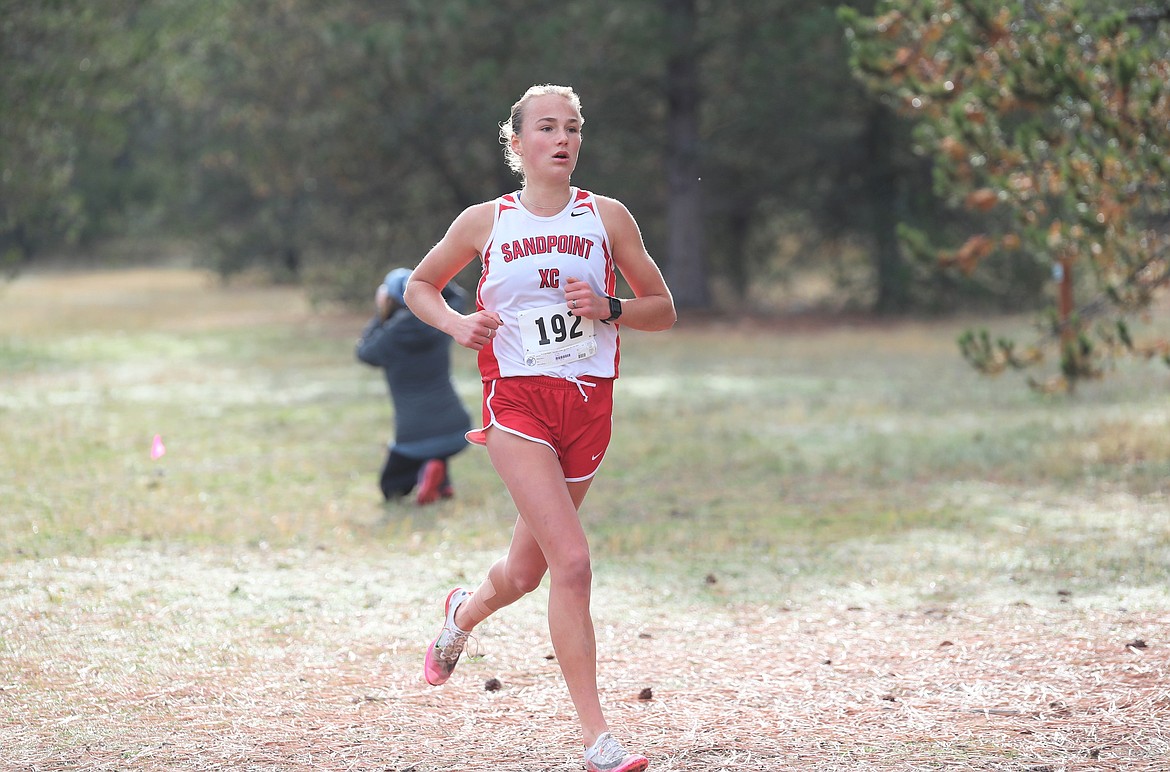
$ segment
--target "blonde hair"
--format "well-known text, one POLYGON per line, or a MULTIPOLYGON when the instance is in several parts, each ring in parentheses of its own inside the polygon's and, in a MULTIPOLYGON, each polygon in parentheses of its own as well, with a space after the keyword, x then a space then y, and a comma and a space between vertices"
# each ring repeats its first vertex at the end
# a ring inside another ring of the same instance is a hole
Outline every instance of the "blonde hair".
MULTIPOLYGON (((532 98, 548 95, 557 95, 566 98, 578 113, 581 114, 581 104, 579 96, 571 87, 548 84, 531 86, 518 101, 512 106, 508 120, 500 124, 500 141, 504 148, 505 161, 509 168, 523 180, 524 176, 522 159, 512 148, 512 137, 520 133, 523 125, 525 107, 532 98)), ((581 125, 585 124, 582 116, 581 125)))

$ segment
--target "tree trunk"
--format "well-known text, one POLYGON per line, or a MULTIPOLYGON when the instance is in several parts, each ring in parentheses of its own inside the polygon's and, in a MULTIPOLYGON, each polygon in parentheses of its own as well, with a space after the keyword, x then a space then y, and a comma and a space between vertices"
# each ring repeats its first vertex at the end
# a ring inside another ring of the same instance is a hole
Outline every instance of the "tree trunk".
POLYGON ((681 309, 705 309, 711 304, 704 257, 703 212, 699 163, 699 92, 695 0, 664 0, 669 47, 666 90, 668 103, 667 126, 668 142, 666 164, 669 199, 667 205, 667 242, 668 256, 664 268, 677 307, 681 309))
POLYGON ((877 284, 877 294, 874 305, 874 310, 885 315, 905 312, 909 306, 907 268, 902 258, 897 232, 899 191, 897 170, 893 162, 893 116, 887 107, 877 104, 869 113, 866 129, 866 147, 868 159, 868 192, 870 212, 870 223, 873 246, 872 260, 877 284))

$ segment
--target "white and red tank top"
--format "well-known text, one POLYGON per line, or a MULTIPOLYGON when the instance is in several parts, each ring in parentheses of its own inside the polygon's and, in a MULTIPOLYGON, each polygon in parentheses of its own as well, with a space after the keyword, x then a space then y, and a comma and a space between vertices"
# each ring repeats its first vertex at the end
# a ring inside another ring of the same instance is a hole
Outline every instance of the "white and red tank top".
POLYGON ((564 297, 563 285, 571 276, 588 282, 597 295, 615 295, 616 279, 611 248, 593 193, 571 187, 569 202, 561 212, 547 217, 535 215, 520 205, 520 191, 496 199, 493 228, 482 250, 482 272, 476 292, 477 309, 498 312, 504 324, 478 355, 478 365, 484 382, 501 377, 544 375, 565 378, 589 377, 616 378, 620 356, 617 326, 572 315, 564 297))

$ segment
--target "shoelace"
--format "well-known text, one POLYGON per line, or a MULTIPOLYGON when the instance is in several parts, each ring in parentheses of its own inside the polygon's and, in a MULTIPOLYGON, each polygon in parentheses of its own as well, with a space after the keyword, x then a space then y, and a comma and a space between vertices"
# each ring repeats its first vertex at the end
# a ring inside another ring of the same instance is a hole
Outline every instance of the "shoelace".
POLYGON ((469 640, 475 644, 476 654, 468 653, 469 659, 476 659, 479 655, 479 644, 477 639, 472 633, 456 630, 448 627, 443 630, 450 635, 447 640, 438 650, 438 659, 450 663, 456 662, 464 650, 469 640))
POLYGON ((573 376, 568 376, 564 379, 577 386, 578 389, 585 402, 589 402, 589 395, 585 392, 584 387, 594 388, 597 384, 582 380, 579 379, 573 376))
POLYGON ((593 746, 594 753, 587 758, 593 763, 601 763, 609 765, 616 764, 624 760, 627 754, 625 750, 615 738, 607 733, 607 735, 600 743, 593 746))

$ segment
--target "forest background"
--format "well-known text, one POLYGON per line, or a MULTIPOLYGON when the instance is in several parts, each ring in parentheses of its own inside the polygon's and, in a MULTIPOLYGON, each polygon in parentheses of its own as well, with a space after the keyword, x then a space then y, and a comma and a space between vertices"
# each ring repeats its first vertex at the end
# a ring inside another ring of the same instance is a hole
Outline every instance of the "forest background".
MULTIPOLYGON (((517 186, 494 143, 508 106, 534 81, 572 84, 582 95, 590 131, 576 183, 621 198, 636 213, 684 311, 790 309, 803 304, 887 314, 971 308, 1034 309, 1052 300, 1054 266, 1069 257, 1052 248, 1052 232, 1087 209, 1136 221, 1139 241, 1168 213, 1164 183, 1113 179, 1115 187, 1140 187, 1138 206, 1107 188, 1108 174, 1074 180, 1078 152, 1100 171, 1127 157, 1141 168, 1158 167, 1165 111, 1165 10, 1135 2, 874 2, 635 0, 618 4, 585 0, 561 7, 522 0, 485 4, 469 0, 372 2, 118 0, 101 4, 4 2, 0 89, 0 260, 10 271, 70 252, 72 262, 159 253, 159 243, 177 243, 225 277, 257 269, 277 280, 302 283, 313 301, 368 302, 370 283, 388 267, 414 264, 458 210, 517 186), (1045 199, 1070 191, 1071 212, 1024 222, 1017 173, 1030 161, 1045 199), (971 232, 1015 215, 1037 238, 990 240, 971 232), (985 67, 988 53, 1033 67, 985 67), (1081 138, 1079 148, 1056 140, 1061 127, 1081 138), (982 188, 971 172, 982 164, 993 179, 982 188), (994 50, 1004 37, 1014 44, 1008 54, 994 50), (994 109, 1006 114, 980 130, 994 109), (967 59, 979 66, 951 76, 967 59), (1119 37, 1122 21, 1137 33, 1119 37)), ((1121 268, 1123 279, 1104 282, 1107 295, 1158 258, 1157 287, 1166 280, 1164 232, 1160 248, 1121 268)), ((981 370, 996 366, 987 344, 964 351, 981 370)))
MULTIPOLYGON (((1032 310, 1052 300, 1052 256, 1043 249, 984 250, 980 272, 941 269, 927 243, 954 247, 996 214, 937 185, 937 158, 892 97, 855 77, 866 62, 849 62, 856 35, 839 20, 914 4, 872 2, 643 0, 615 3, 587 0, 556 6, 520 0, 484 4, 469 0, 370 2, 118 0, 97 4, 71 0, 42 3, 3 2, 0 91, 0 257, 10 273, 38 263, 126 260, 176 244, 225 277, 258 270, 275 280, 303 284, 313 302, 368 302, 371 284, 389 267, 414 264, 461 208, 519 186, 501 161, 496 132, 511 103, 534 82, 570 83, 582 94, 589 132, 575 183, 620 198, 634 211, 684 310, 869 310, 887 314, 973 308, 1032 310)), ((1165 12, 1141 3, 1074 3, 1089 22, 1120 12, 1156 20, 1165 12)), ((996 4, 931 2, 921 14, 974 16, 996 4)), ((1053 4, 1025 2, 1004 7, 1041 22, 1053 4)), ((1058 52, 1068 39, 1040 41, 1058 52)))

